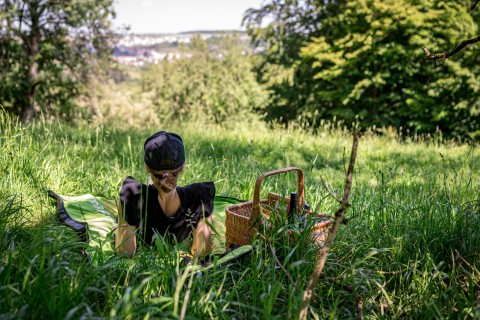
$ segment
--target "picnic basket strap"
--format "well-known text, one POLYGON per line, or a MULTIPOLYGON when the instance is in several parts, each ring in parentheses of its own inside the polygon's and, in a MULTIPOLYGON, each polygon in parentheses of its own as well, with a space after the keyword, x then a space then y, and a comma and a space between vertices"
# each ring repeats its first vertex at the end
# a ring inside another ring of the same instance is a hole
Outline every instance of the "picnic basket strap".
POLYGON ((304 202, 304 176, 303 172, 300 168, 296 167, 289 167, 285 168, 279 169, 264 173, 257 178, 255 186, 253 201, 252 215, 249 220, 254 221, 259 218, 261 210, 260 205, 260 189, 262 182, 266 177, 270 176, 284 173, 292 171, 296 171, 298 176, 298 190, 297 188, 298 196, 298 202, 299 206, 302 206, 304 202))

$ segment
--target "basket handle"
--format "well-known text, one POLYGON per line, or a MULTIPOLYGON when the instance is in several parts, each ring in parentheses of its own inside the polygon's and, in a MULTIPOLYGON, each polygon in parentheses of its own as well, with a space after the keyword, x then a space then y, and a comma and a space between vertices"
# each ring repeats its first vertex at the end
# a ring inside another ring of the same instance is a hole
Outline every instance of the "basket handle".
POLYGON ((259 176, 256 181, 254 193, 253 202, 252 214, 250 220, 254 221, 260 217, 261 208, 260 205, 260 189, 262 182, 266 177, 270 176, 284 173, 292 171, 296 171, 298 175, 298 190, 297 188, 298 196, 298 210, 303 205, 304 201, 304 176, 303 172, 300 168, 296 167, 288 167, 286 168, 278 169, 264 173, 259 176))

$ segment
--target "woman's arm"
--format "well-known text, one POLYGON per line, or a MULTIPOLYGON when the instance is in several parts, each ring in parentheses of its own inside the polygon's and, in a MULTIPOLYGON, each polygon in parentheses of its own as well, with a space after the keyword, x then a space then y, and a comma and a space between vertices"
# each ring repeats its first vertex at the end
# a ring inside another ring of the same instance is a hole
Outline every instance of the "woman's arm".
POLYGON ((212 218, 211 216, 205 219, 201 219, 198 223, 196 228, 193 232, 193 240, 191 248, 191 252, 193 256, 201 257, 207 255, 212 249, 212 243, 211 239, 212 232, 209 226, 212 224, 212 218))
POLYGON ((131 226, 126 222, 123 214, 123 210, 121 205, 119 205, 118 212, 118 226, 116 230, 115 239, 115 249, 118 254, 125 254, 132 258, 136 251, 136 232, 137 226, 131 226))

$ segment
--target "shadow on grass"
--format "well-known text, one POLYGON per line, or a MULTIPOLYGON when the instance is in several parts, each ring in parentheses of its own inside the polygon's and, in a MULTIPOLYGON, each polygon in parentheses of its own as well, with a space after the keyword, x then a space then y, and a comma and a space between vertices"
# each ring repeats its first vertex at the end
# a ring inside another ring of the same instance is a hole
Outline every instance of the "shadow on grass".
POLYGON ((107 300, 109 276, 94 270, 87 262, 81 251, 85 246, 73 231, 59 226, 52 209, 52 215, 36 222, 30 220, 31 211, 22 205, 22 199, 15 196, 2 195, 0 203, 5 204, 0 210, 0 247, 2 254, 0 270, 0 291, 3 298, 0 301, 0 318, 63 318, 73 314, 78 311, 85 316, 92 316, 96 308, 102 307, 107 300), (96 289, 89 291, 88 287, 96 289))

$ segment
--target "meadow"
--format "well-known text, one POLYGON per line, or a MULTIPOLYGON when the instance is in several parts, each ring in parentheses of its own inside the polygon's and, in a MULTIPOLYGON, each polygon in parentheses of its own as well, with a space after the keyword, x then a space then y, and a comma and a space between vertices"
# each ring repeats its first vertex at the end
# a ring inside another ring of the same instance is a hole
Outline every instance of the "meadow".
MULTIPOLYGON (((0 112, 0 318, 5 319, 96 319, 107 318, 130 319, 288 319, 297 317, 304 289, 312 272, 318 250, 308 241, 309 233, 301 229, 295 242, 285 235, 287 226, 276 224, 266 235, 271 245, 257 238, 254 253, 228 266, 220 266, 196 275, 183 272, 183 267, 173 262, 176 248, 164 243, 138 254, 133 260, 117 257, 97 266, 89 265, 78 251, 83 245, 72 231, 58 222, 54 205, 47 195, 48 188, 65 195, 93 194, 116 200, 122 180, 129 175, 142 179, 147 177, 143 167, 142 149, 145 138, 160 129, 178 132, 184 139, 187 156, 186 168, 179 181, 180 185, 202 181, 215 181, 217 194, 251 200, 255 179, 263 172, 289 166, 298 166, 305 172, 306 200, 316 211, 333 214, 339 206, 323 187, 320 178, 324 179, 332 193, 342 195, 352 136, 340 126, 325 123, 315 132, 293 126, 287 129, 257 121, 216 124, 197 121, 131 128, 120 124, 71 124, 40 119, 27 127, 0 112)), ((480 152, 477 146, 456 144, 434 137, 412 140, 398 137, 395 133, 386 131, 381 135, 368 131, 360 140, 346 225, 340 229, 315 292, 308 316, 312 319, 356 319, 359 301, 363 302, 363 318, 368 319, 480 319, 480 152)), ((263 190, 281 193, 295 190, 295 177, 286 176, 272 179, 263 190)))

